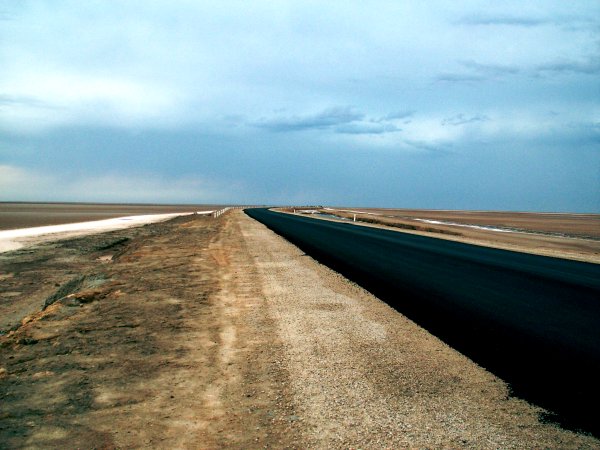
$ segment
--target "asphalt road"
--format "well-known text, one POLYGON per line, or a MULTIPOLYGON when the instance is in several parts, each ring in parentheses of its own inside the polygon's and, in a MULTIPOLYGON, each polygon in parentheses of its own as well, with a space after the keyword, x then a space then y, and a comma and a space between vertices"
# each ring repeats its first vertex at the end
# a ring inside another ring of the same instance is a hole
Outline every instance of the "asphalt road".
POLYGON ((455 348, 509 383, 513 394, 553 411, 544 417, 570 428, 581 428, 600 436, 600 423, 597 419, 597 409, 600 403, 600 265, 500 250, 392 231, 313 219, 274 212, 266 209, 248 209, 246 213, 299 247, 306 253, 356 282, 455 348))

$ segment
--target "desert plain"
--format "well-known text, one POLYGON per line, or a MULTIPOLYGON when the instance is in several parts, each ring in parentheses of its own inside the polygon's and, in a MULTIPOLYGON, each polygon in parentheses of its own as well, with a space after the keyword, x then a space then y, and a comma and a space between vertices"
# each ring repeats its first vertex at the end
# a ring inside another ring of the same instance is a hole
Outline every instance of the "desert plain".
POLYGON ((171 205, 149 204, 119 204, 69 203, 45 203, 23 202, 0 202, 0 230, 4 230, 53 225, 92 221, 137 215, 180 213, 222 209, 224 205, 171 205))
MULTIPOLYGON (((541 409, 511 395, 509 386, 364 290, 325 267, 239 210, 232 210, 217 218, 201 214, 181 215, 170 220, 136 227, 57 240, 42 240, 13 251, 0 253, 0 441, 5 448, 396 448, 406 447, 483 448, 599 448, 600 440, 582 431, 563 429, 541 409)), ((565 216, 547 224, 543 215, 533 217, 443 212, 368 210, 385 216, 391 223, 363 223, 358 226, 390 226, 397 230, 477 243, 523 247, 526 238, 536 242, 530 246, 565 257, 598 258, 598 215, 575 219, 577 228, 565 216), (511 233, 418 221, 413 218, 525 230, 511 233), (564 248, 548 246, 546 239, 568 242, 564 248), (523 233, 522 242, 505 241, 523 233), (415 229, 396 227, 397 223, 415 225, 415 229)), ((111 206, 112 210, 92 213, 133 215, 139 211, 111 206)), ((157 214, 177 211, 157 208, 157 214)))

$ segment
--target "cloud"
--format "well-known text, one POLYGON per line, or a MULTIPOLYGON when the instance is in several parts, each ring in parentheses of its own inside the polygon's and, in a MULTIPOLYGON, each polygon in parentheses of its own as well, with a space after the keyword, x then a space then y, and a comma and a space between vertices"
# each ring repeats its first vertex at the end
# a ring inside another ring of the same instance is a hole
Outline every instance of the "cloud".
POLYGON ((533 76, 539 76, 551 73, 570 73, 590 75, 600 75, 600 60, 580 61, 559 61, 542 64, 535 66, 531 72, 533 76))
POLYGON ((439 82, 458 83, 462 83, 479 82, 487 80, 488 78, 482 75, 473 74, 451 73, 441 73, 435 77, 435 81, 439 82))
POLYGON ((33 106, 38 107, 44 107, 48 106, 41 101, 35 98, 27 96, 20 96, 12 95, 0 94, 0 107, 12 106, 17 105, 33 106))
POLYGON ((177 93, 148 83, 111 76, 90 76, 86 74, 52 71, 48 72, 22 74, 18 77, 10 78, 0 85, 0 89, 11 93, 0 95, 0 124, 17 129, 37 129, 69 123, 86 124, 100 122, 111 123, 118 126, 137 124, 159 117, 163 122, 167 121, 169 116, 177 111, 177 93))
POLYGON ((534 113, 530 111, 495 109, 486 114, 480 113, 476 114, 462 113, 444 116, 429 116, 421 115, 412 123, 404 127, 402 133, 396 136, 395 143, 403 142, 414 148, 429 150, 443 150, 447 151, 451 148, 459 154, 464 147, 486 144, 480 148, 482 152, 488 145, 497 144, 510 146, 511 142, 534 143, 541 145, 559 145, 569 148, 590 149, 600 138, 600 126, 598 120, 590 120, 577 112, 564 112, 559 115, 549 114, 545 111, 534 113))
POLYGON ((410 117, 414 115, 416 111, 412 110, 399 110, 401 111, 397 111, 389 113, 384 116, 380 119, 378 120, 384 121, 396 119, 405 119, 410 117))
POLYGON ((254 123, 254 126, 276 132, 299 131, 315 129, 326 129, 354 122, 363 118, 364 114, 349 107, 337 107, 328 109, 315 114, 302 116, 277 117, 268 119, 262 119, 254 123))
POLYGON ((484 115, 476 115, 468 117, 461 113, 451 117, 445 118, 441 121, 442 125, 458 126, 478 122, 485 122, 490 120, 490 118, 484 115))
POLYGON ((502 78, 507 76, 516 75, 521 72, 521 68, 515 65, 490 64, 480 63, 470 60, 468 61, 460 61, 459 63, 467 72, 455 73, 442 73, 436 77, 436 81, 449 82, 479 82, 492 80, 502 78))
POLYGON ((566 12, 557 13, 553 14, 549 12, 545 17, 530 15, 492 14, 473 14, 465 16, 455 22, 457 24, 471 26, 504 26, 528 28, 546 26, 556 26, 569 31, 597 30, 599 22, 596 18, 585 15, 577 15, 566 12))
POLYGON ((404 140, 403 143, 415 149, 420 150, 424 150, 431 153, 439 155, 446 154, 450 153, 451 144, 440 142, 433 142, 414 140, 404 140))
POLYGON ((515 65, 487 64, 480 63, 473 61, 461 61, 461 65, 466 68, 471 70, 476 73, 489 77, 495 77, 507 75, 512 75, 516 74, 520 72, 520 68, 515 65))
POLYGON ((203 203, 230 201, 235 196, 231 193, 237 187, 229 187, 229 192, 218 184, 195 177, 183 177, 169 178, 153 173, 141 174, 108 174, 89 176, 82 175, 68 176, 64 174, 52 173, 10 165, 0 165, 0 201, 81 201, 104 202, 110 201, 127 202, 146 202, 151 203, 162 202, 203 203))
POLYGON ((552 22, 546 19, 523 16, 499 15, 469 15, 471 16, 466 16, 457 21, 458 24, 479 26, 480 25, 486 26, 493 25, 491 26, 502 25, 528 27, 533 27, 547 24, 552 22))
POLYGON ((262 119, 250 124, 253 126, 275 132, 292 132, 314 130, 328 130, 334 133, 351 135, 370 134, 381 134, 401 131, 394 121, 412 116, 413 111, 404 111, 392 113, 382 117, 373 118, 351 107, 337 107, 327 109, 315 114, 299 116, 284 116, 262 119))
POLYGON ((338 126, 335 128, 335 132, 343 134, 380 134, 394 132, 398 132, 403 130, 391 123, 371 122, 360 122, 358 123, 351 123, 338 126))
POLYGON ((556 140, 561 140, 579 148, 591 144, 595 146, 595 150, 600 154, 600 146, 597 145, 600 144, 600 121, 595 122, 574 122, 566 124, 559 132, 554 134, 552 138, 556 140))
POLYGON ((20 201, 35 200, 40 195, 45 198, 51 191, 53 184, 53 177, 47 175, 37 170, 28 170, 12 165, 0 164, 0 201, 20 201))
POLYGON ((441 82, 480 82, 503 79, 507 77, 521 75, 532 78, 537 78, 551 75, 562 74, 596 75, 600 74, 600 60, 596 59, 590 59, 586 61, 572 61, 566 60, 554 61, 538 64, 528 66, 524 64, 520 66, 516 65, 485 64, 472 61, 461 61, 460 63, 466 70, 466 72, 450 73, 443 73, 435 77, 435 80, 441 82))

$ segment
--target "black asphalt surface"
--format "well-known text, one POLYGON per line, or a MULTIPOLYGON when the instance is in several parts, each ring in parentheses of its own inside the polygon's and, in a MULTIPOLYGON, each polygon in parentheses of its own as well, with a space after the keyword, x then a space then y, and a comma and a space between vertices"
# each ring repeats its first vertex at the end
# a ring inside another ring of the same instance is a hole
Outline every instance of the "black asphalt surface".
POLYGON ((600 421, 596 410, 600 404, 600 265, 500 250, 392 231, 283 214, 264 209, 248 209, 246 213, 299 247, 306 253, 356 282, 402 313, 510 384, 513 394, 550 410, 544 418, 570 428, 581 429, 600 435, 600 421))

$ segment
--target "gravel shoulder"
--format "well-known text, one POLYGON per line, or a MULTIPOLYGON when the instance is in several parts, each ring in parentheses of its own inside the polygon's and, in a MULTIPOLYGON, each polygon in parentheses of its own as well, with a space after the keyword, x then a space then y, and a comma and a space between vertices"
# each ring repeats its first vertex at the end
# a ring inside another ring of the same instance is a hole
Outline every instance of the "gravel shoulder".
POLYGON ((599 448, 599 440, 539 422, 541 410, 511 397, 505 384, 363 290, 318 263, 238 210, 216 218, 191 216, 138 228, 56 242, 2 255, 0 262, 0 307, 13 312, 0 337, 0 448, 369 448, 427 447, 498 448, 599 448), (60 291, 56 301, 41 310, 45 300, 60 291))

